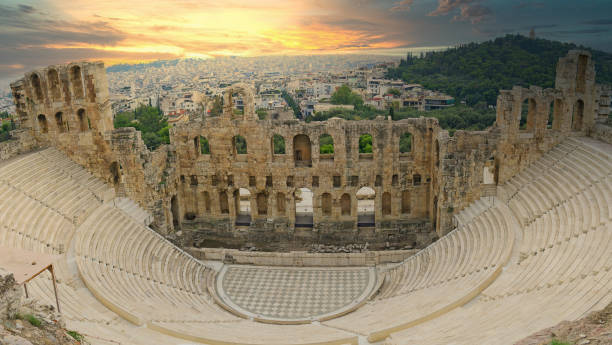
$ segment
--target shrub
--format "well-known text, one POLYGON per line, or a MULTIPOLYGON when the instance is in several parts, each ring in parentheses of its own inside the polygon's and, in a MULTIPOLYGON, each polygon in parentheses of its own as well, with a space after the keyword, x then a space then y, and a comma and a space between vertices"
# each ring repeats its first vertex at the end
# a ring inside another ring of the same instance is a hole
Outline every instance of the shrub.
POLYGON ((80 342, 81 341, 84 339, 83 335, 75 331, 67 331, 68 336, 69 335, 76 340, 80 342))

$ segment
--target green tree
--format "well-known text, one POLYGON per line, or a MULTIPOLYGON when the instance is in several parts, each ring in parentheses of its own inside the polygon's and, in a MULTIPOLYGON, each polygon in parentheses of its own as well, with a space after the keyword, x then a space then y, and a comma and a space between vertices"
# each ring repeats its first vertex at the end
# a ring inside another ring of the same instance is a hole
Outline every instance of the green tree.
POLYGON ((256 111, 256 115, 257 113, 259 119, 262 120, 266 119, 268 115, 268 112, 264 109, 257 109, 256 111))
POLYGON ((302 118, 302 115, 301 110, 299 106, 292 96, 287 92, 283 90, 281 93, 281 97, 284 99, 287 104, 293 111, 296 118, 302 118))
POLYGON ((273 146, 274 154, 285 154, 285 142, 283 137, 277 134, 273 134, 273 146))
POLYGON ((369 134, 364 134, 360 136, 359 141, 359 153, 372 153, 372 136, 369 134))
POLYGON ((209 144, 208 139, 202 136, 200 136, 200 150, 201 154, 210 154, 210 148, 209 144))
POLYGON ((222 113, 223 109, 223 100, 221 96, 219 95, 215 95, 212 101, 212 104, 211 109, 208 110, 208 115, 212 117, 218 116, 222 113))
POLYGON ((333 154, 334 152, 334 147, 333 138, 328 134, 324 134, 320 136, 319 140, 320 150, 320 154, 333 154))
POLYGON ((154 150, 162 144, 169 144, 169 132, 168 125, 160 109, 156 107, 141 105, 132 112, 123 112, 116 115, 114 121, 114 128, 129 127, 133 127, 140 131, 145 144, 150 150, 154 150))
POLYGON ((332 95, 330 100, 332 104, 350 105, 354 105, 355 108, 363 106, 363 101, 362 97, 358 94, 352 91, 349 86, 343 85, 337 89, 332 95))
POLYGON ((396 88, 389 88, 388 90, 387 88, 386 94, 390 94, 394 96, 395 97, 399 97, 401 95, 401 91, 396 88))

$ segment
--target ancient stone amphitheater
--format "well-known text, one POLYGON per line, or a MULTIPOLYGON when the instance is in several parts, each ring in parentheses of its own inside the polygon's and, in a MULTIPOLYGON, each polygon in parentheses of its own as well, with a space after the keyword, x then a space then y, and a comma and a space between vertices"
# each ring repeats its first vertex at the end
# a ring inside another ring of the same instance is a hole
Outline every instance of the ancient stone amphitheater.
MULTIPOLYGON (((94 344, 510 344, 534 332, 564 320, 575 320, 612 302, 612 129, 605 124, 609 115, 610 91, 594 83, 595 71, 588 52, 573 51, 559 61, 555 89, 516 87, 498 97, 496 124, 484 132, 457 132, 452 138, 431 118, 348 122, 336 118, 321 124, 306 124, 291 120, 254 120, 247 105, 244 118, 232 118, 230 89, 226 98, 227 111, 220 118, 198 119, 172 129, 171 144, 149 153, 133 129, 113 129, 105 73, 100 63, 78 63, 35 71, 12 84, 20 127, 12 141, 0 145, 0 246, 55 254, 61 310, 69 328, 80 331, 94 344), (250 258, 238 251, 194 248, 194 243, 209 236, 234 241, 280 242, 279 248, 292 249, 291 243, 409 242, 424 248, 413 255, 374 251, 350 254, 254 253, 250 258), (291 206, 297 202, 296 188, 312 187, 314 209, 309 227, 291 206), (354 192, 365 186, 375 187, 374 210, 367 222, 360 221, 354 192), (334 157, 323 157, 304 139, 330 131, 336 145, 334 157), (374 152, 370 157, 359 154, 350 138, 365 130, 374 134, 374 152), (238 186, 248 186, 252 195, 247 225, 239 212, 238 186), (275 130, 288 138, 287 156, 270 153, 270 139, 275 130), (245 158, 232 154, 232 135, 245 135, 250 148, 245 158), (397 139, 407 129, 413 137, 411 154, 397 152, 397 139), (211 155, 203 158, 197 138, 208 136, 211 155), (527 126, 519 128, 522 102, 528 103, 527 126), (218 253, 221 260, 210 260, 212 253, 218 253)), ((30 295, 54 305, 52 279, 44 274, 28 283, 30 295)), ((239 87, 248 99, 249 89, 239 87)))

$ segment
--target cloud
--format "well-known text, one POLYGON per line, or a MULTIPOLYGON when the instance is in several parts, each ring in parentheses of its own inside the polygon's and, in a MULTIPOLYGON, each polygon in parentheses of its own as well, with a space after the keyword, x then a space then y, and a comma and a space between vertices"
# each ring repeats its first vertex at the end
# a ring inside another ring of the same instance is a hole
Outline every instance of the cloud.
POLYGON ((479 23, 489 16, 493 13, 491 9, 479 4, 480 0, 439 0, 438 4, 438 8, 427 15, 432 16, 440 16, 447 15, 459 9, 459 13, 453 17, 453 21, 469 21, 473 24, 479 23))
POLYGON ((600 19, 598 20, 591 20, 582 22, 581 24, 594 25, 612 25, 612 19, 600 19))
POLYGON ((600 33, 609 32, 609 29, 599 28, 592 28, 590 29, 567 30, 563 30, 555 31, 552 33, 559 34, 567 35, 578 34, 596 34, 600 33))
POLYGON ((27 5, 19 4, 18 7, 20 11, 28 14, 33 13, 35 12, 35 8, 31 6, 27 5))
POLYGON ((413 5, 413 0, 401 0, 403 1, 395 2, 393 6, 393 7, 390 8, 390 11, 409 11, 411 6, 413 5))

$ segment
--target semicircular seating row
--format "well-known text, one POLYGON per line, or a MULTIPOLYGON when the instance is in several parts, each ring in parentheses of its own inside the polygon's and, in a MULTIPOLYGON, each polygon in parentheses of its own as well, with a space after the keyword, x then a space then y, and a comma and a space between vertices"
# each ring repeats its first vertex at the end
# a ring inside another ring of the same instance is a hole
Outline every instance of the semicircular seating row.
POLYGON ((564 320, 577 320, 591 311, 601 309, 612 301, 612 146, 585 138, 567 139, 500 188, 498 195, 504 195, 511 210, 522 223, 520 244, 517 249, 517 254, 499 277, 472 302, 430 321, 391 335, 384 344, 512 344, 537 331, 554 325, 564 320))
MULTIPOLYGON (((130 343, 181 343, 178 338, 209 343, 242 344, 357 344, 359 334, 373 342, 385 339, 390 344, 488 343, 485 339, 500 339, 498 335, 505 334, 510 339, 554 323, 564 317, 574 318, 610 300, 610 217, 612 213, 611 146, 584 139, 567 139, 499 189, 499 199, 475 203, 460 214, 458 228, 419 253, 383 273, 385 281, 378 295, 363 307, 347 315, 318 324, 296 325, 269 325, 238 318, 218 307, 205 284, 212 282, 215 272, 192 258, 127 213, 100 200, 86 211, 56 212, 65 197, 77 200, 74 196, 50 196, 49 192, 36 194, 13 179, 1 179, 8 172, 21 167, 24 174, 35 161, 28 155, 0 167, 0 193, 20 194, 24 208, 49 213, 50 220, 36 224, 61 224, 50 228, 20 224, 32 217, 12 210, 0 219, 3 227, 18 229, 4 232, 0 244, 50 252, 73 245, 60 263, 61 290, 69 291, 60 301, 67 305, 65 312, 75 329, 118 339, 130 338, 130 343), (81 308, 72 299, 90 304, 92 308, 81 308), (522 307, 523 298, 530 304, 522 307), (85 215, 74 218, 74 212, 85 215), (31 198, 35 195, 46 203, 31 198)), ((48 279, 37 285, 36 293, 50 301, 48 279)), ((70 162, 59 162, 63 166, 77 165, 70 162)))

